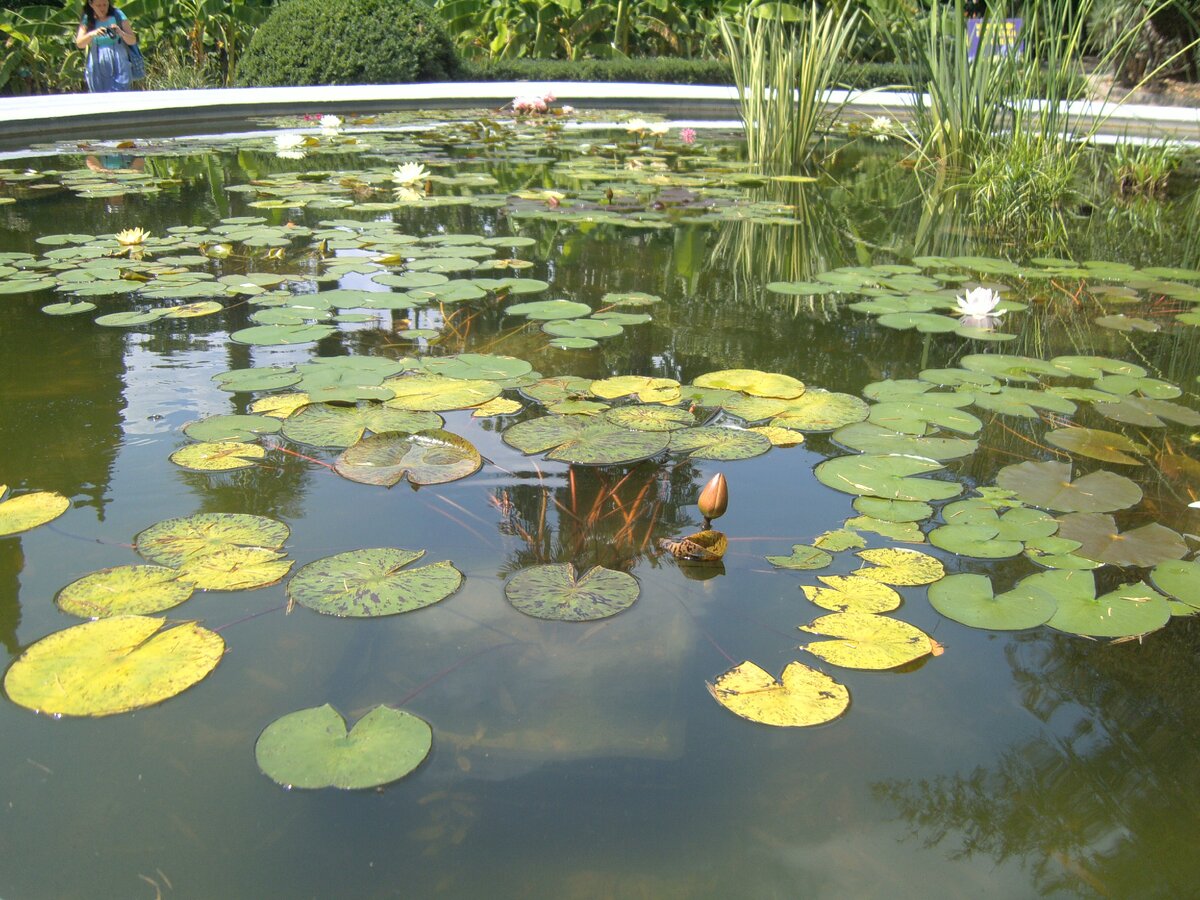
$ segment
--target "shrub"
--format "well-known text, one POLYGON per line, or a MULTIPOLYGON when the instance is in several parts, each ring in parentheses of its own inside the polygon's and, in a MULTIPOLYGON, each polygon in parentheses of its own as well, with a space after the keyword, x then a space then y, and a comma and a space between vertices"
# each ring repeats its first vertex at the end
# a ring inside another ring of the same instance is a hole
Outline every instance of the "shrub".
POLYGON ((258 30, 237 66, 237 83, 252 86, 300 86, 332 84, 374 84, 450 80, 458 71, 458 60, 451 40, 436 13, 418 0, 285 0, 258 30))

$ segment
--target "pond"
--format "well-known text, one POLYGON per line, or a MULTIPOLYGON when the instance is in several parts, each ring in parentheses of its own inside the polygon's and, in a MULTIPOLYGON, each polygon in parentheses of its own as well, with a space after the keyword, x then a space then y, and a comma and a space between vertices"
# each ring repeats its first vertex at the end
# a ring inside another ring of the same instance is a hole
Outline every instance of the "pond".
POLYGON ((68 499, 21 531, 0 515, 0 632, 7 674, 0 710, 0 894, 6 897, 247 896, 863 897, 1188 894, 1200 875, 1189 843, 1200 823, 1198 570, 1200 229, 1194 181, 1180 180, 1169 197, 1078 204, 1058 233, 1014 243, 922 188, 896 143, 843 135, 813 177, 766 181, 747 172, 735 132, 681 130, 607 113, 512 124, 480 115, 441 125, 410 115, 259 121, 246 135, 44 146, 0 160, 0 479, 10 499, 47 492, 68 499), (429 755, 411 734, 364 775, 372 738, 340 742, 338 714, 352 727, 382 705, 428 722, 429 755), (729 485, 720 562, 676 558, 705 526, 696 498, 717 473, 729 485), (329 704, 317 732, 268 740, 278 719, 329 704), (981 307, 961 319, 955 300, 971 291, 981 307), (302 788, 307 777, 375 785, 302 788))

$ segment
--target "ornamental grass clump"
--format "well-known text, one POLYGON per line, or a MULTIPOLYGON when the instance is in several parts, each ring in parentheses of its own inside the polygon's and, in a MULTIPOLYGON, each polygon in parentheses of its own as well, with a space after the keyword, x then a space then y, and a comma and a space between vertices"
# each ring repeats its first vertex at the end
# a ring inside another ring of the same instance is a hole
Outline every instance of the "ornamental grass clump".
POLYGON ((459 71, 459 61, 451 40, 438 16, 425 4, 408 0, 288 0, 280 4, 257 32, 237 66, 237 82, 244 86, 288 86, 336 84, 379 84, 449 80, 459 71))

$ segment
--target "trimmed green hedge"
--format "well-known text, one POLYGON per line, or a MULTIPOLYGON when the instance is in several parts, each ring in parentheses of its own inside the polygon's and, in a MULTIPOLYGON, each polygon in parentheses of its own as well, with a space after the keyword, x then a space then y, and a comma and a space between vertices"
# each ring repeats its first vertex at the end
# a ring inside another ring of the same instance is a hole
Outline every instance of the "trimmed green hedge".
POLYGON ((456 80, 459 76, 458 56, 439 16, 420 0, 284 0, 258 30, 237 65, 236 82, 244 86, 299 86, 337 84, 374 84, 456 80))
MULTIPOLYGON (((689 85, 733 85, 732 73, 725 61, 657 58, 648 59, 563 61, 522 59, 477 62, 464 60, 459 80, 470 81, 575 81, 684 84, 689 85)), ((862 89, 902 84, 910 80, 907 68, 898 64, 875 63, 860 63, 851 67, 847 74, 847 86, 862 89)))

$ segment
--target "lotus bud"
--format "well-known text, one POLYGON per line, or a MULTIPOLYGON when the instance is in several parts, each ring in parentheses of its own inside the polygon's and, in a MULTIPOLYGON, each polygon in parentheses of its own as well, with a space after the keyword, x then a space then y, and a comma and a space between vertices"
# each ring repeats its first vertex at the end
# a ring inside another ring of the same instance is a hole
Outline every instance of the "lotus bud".
POLYGON ((718 518, 725 513, 728 503, 728 489, 724 475, 717 473, 708 483, 700 493, 697 503, 699 509, 706 521, 718 518))

